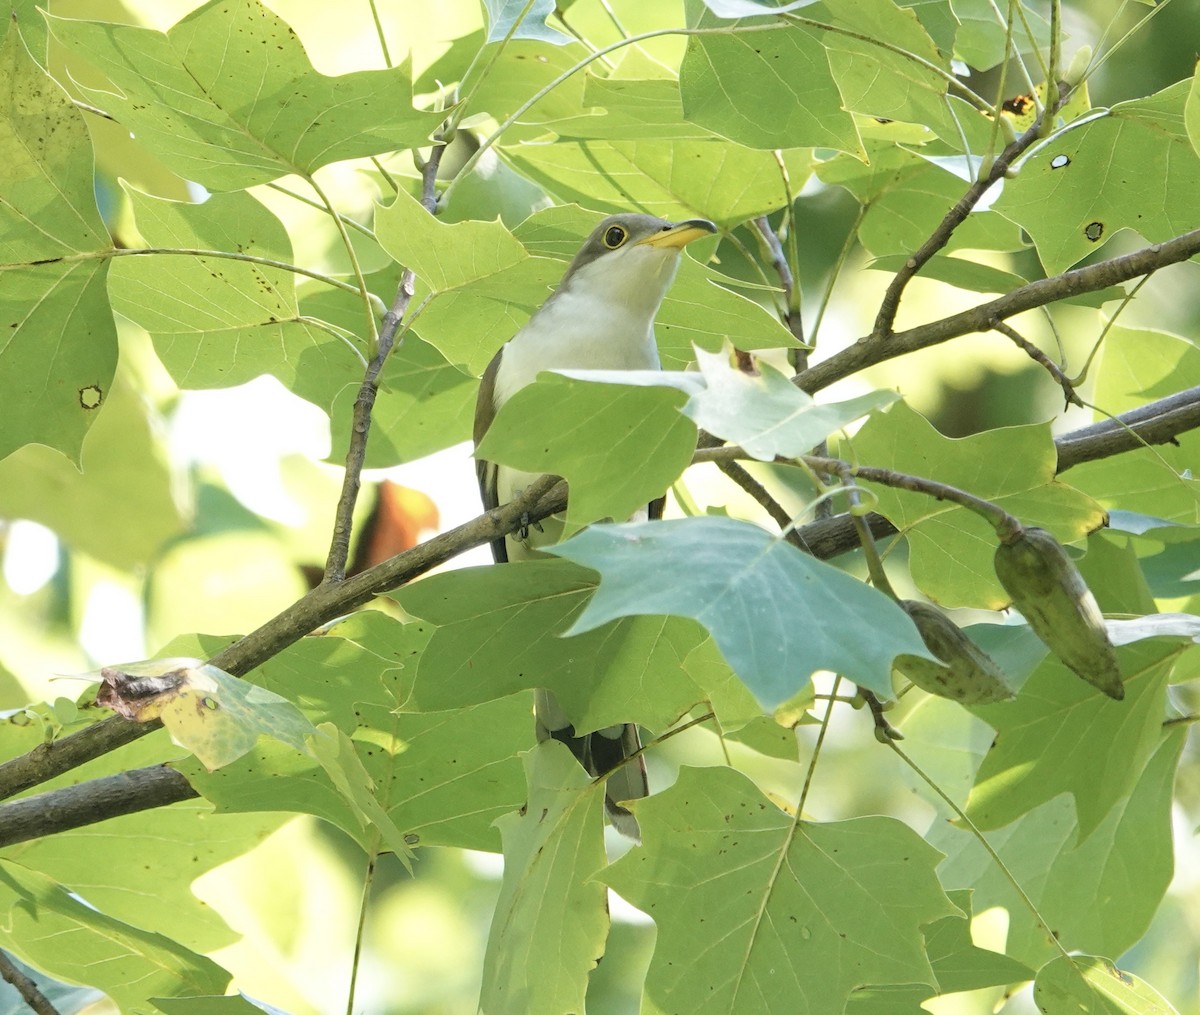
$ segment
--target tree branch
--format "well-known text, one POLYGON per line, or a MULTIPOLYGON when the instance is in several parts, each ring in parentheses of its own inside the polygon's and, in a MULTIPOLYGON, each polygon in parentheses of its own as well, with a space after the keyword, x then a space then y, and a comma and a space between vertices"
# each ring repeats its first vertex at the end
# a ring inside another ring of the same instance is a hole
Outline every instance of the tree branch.
POLYGON ((803 390, 813 393, 870 366, 968 334, 990 330, 996 321, 1079 294, 1100 290, 1185 260, 1200 252, 1200 228, 1158 244, 1154 244, 1130 253, 1022 286, 1003 296, 955 315, 880 339, 868 336, 800 374, 795 381, 803 390))
POLYGON ((182 774, 164 764, 115 774, 0 805, 0 847, 6 846, 124 815, 158 807, 199 796, 182 774))
POLYGON ((986 174, 980 176, 972 183, 918 250, 907 260, 890 282, 881 303, 872 332, 872 339, 884 340, 890 337, 903 292, 908 283, 947 242, 990 188, 1005 175, 1015 160, 1042 137, 1043 124, 1048 123, 1057 110, 1071 96, 1069 87, 1051 108, 1044 109, 1033 125, 1023 134, 1008 144, 996 158, 986 174))
MULTIPOLYGON (((322 584, 280 614, 214 656, 209 662, 233 675, 242 676, 314 630, 382 594, 396 588, 469 549, 481 546, 512 532, 529 522, 537 521, 563 510, 566 504, 566 484, 555 477, 541 477, 518 498, 339 583, 322 584)), ((30 752, 0 765, 0 799, 5 799, 91 761, 158 728, 158 723, 137 724, 115 715, 58 741, 41 744, 30 752)))
MULTIPOLYGON (((544 476, 521 497, 338 584, 318 587, 283 613, 213 657, 211 663, 229 672, 242 676, 316 628, 473 547, 484 545, 518 528, 565 509, 566 483, 544 476)), ((1059 474, 1082 463, 1118 455, 1148 444, 1168 443, 1184 432, 1200 428, 1200 387, 1194 387, 1056 438, 1059 474)), ((138 724, 114 716, 54 743, 45 744, 0 766, 0 800, 37 785, 150 732, 159 724, 138 724)), ((64 790, 57 790, 0 807, 0 844, 8 844, 9 807, 28 804, 30 816, 36 807, 59 816, 53 829, 26 823, 27 837, 39 836, 129 811, 102 813, 79 811, 74 816, 58 794, 77 791, 76 800, 85 800, 90 794, 82 790, 104 780, 97 780, 64 790)), ((853 520, 845 514, 830 519, 819 519, 795 530, 813 556, 829 560, 859 546, 853 520)), ((895 526, 874 512, 864 520, 878 539, 895 534, 895 526)), ((183 794, 183 777, 175 773, 155 776, 160 792, 183 794)), ((706 461, 712 456, 698 453, 697 458, 706 461)))
POLYGON ((59 1015, 58 1011, 38 988, 34 981, 27 976, 13 963, 5 952, 0 951, 0 977, 11 984, 25 1003, 35 1015, 59 1015))

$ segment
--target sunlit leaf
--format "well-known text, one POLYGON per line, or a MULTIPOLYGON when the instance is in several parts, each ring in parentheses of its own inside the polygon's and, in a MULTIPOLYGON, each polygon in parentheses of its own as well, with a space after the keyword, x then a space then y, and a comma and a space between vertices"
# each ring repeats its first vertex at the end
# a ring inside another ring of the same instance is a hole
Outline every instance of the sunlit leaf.
POLYGON ((969 815, 981 829, 999 828, 1061 792, 1070 792, 1074 797, 1082 837, 1090 834, 1118 800, 1130 792, 1161 740, 1165 688, 1177 648, 1169 643, 1137 643, 1118 652, 1127 690, 1124 702, 1114 702, 1078 680, 1052 655, 1035 671, 1014 701, 976 707, 972 710, 997 730, 996 740, 980 768, 967 808, 969 815))
POLYGON ((550 740, 524 755, 529 788, 528 801, 520 814, 509 814, 498 821, 504 842, 505 872, 484 959, 480 1009, 492 1015, 522 1015, 538 1011, 582 1012, 588 973, 602 956, 608 920, 604 886, 596 877, 606 863, 603 842, 602 787, 591 780, 563 745, 550 740))
POLYGON ((598 519, 625 520, 664 492, 690 462, 695 446, 696 428, 678 411, 685 399, 670 389, 593 384, 553 374, 517 391, 500 410, 477 451, 479 457, 532 473, 564 476, 572 488, 565 521, 569 532, 598 519))
POLYGON ((872 817, 825 824, 794 820, 769 802, 744 776, 725 768, 683 769, 675 786, 634 805, 645 842, 609 868, 603 879, 655 920, 659 938, 646 982, 646 998, 659 1011, 795 1013, 798 1005, 811 1011, 841 1011, 852 990, 866 983, 935 983, 917 928, 956 911, 933 875, 940 856, 904 825, 890 818, 872 817))
POLYGON ((150 997, 223 992, 230 978, 228 973, 211 960, 188 949, 165 936, 149 932, 107 916, 48 877, 10 861, 0 860, 0 904, 9 916, 0 928, 0 939, 6 951, 39 968, 52 968, 59 979, 69 982, 92 985, 104 991, 125 1010, 145 1009, 150 997))
POLYGON ((1098 117, 1076 121, 1029 156, 1015 179, 1008 181, 995 209, 1023 227, 1033 238, 1046 271, 1057 274, 1103 246, 1121 229, 1132 229, 1153 244, 1200 226, 1191 196, 1200 188, 1200 157, 1189 141, 1183 111, 1191 83, 1182 80, 1147 98, 1118 103, 1098 117))
POLYGON ((423 143, 442 115, 413 109, 411 83, 406 69, 366 70, 331 78, 315 71, 293 30, 269 9, 251 0, 212 0, 162 33, 137 26, 50 18, 53 37, 103 70, 115 88, 81 87, 87 97, 132 130, 140 141, 185 177, 214 190, 233 190, 269 181, 291 172, 306 174, 332 162, 376 154, 423 143))
POLYGON ((724 518, 710 517, 635 524, 593 526, 549 551, 600 571, 602 584, 569 633, 587 632, 618 617, 665 614, 692 617, 708 628, 724 656, 765 708, 771 709, 803 688, 814 670, 830 669, 890 699, 892 659, 899 653, 929 655, 909 619, 892 600, 850 576, 803 553, 757 526, 724 518))
MULTIPOLYGON (((1129 794, 1118 802, 1092 833, 1082 840, 1071 800, 1061 794, 986 835, 989 843, 1066 948, 1122 954, 1146 932, 1173 877, 1171 812, 1173 786, 1186 732, 1178 728, 1163 738, 1129 794)), ((948 856, 939 871, 944 886, 973 890, 975 911, 1002 906, 1008 913, 1007 953, 1010 957, 1036 967, 1060 952, 974 833, 939 818, 929 829, 927 840, 948 856)), ((919 729, 905 723, 910 751, 916 749, 914 737, 941 739, 951 717, 944 713, 919 729)), ((973 755, 986 749, 986 737, 969 752, 973 755)), ((960 752, 959 761, 972 761, 960 752)))
MULTIPOLYGON (((150 331, 160 358, 181 388, 231 387, 269 373, 298 394, 327 409, 339 390, 361 380, 362 362, 348 342, 300 314, 295 291, 295 275, 284 269, 237 259, 186 254, 164 254, 120 259, 110 272, 114 308, 150 331)), ((201 205, 164 201, 127 188, 140 231, 151 246, 170 249, 228 251, 290 264, 293 248, 283 224, 254 198, 244 193, 212 196, 201 205)), ((360 315, 358 331, 366 330, 360 315)))
POLYGON ((1034 999, 1043 1011, 1065 1011, 1073 1008, 1098 1015, 1175 1015, 1176 1009, 1144 981, 1116 967, 1110 960, 1088 955, 1060 956, 1039 971, 1034 984, 1034 999))
MULTIPOLYGON (((878 466, 942 482, 996 502, 1026 524, 1042 526, 1064 541, 1074 540, 1104 523, 1104 512, 1091 499, 1055 479, 1057 455, 1046 424, 994 430, 959 440, 945 438, 903 402, 871 418, 848 444, 861 464, 878 466)), ((991 567, 997 540, 988 523, 969 510, 932 497, 871 484, 872 493, 878 498, 878 510, 895 523, 909 539, 912 575, 927 596, 946 605, 1002 609, 1009 601, 991 567)))
POLYGON ((82 115, 31 59, 17 30, 7 22, 0 61, 0 149, 8 153, 0 162, 0 332, 0 370, 7 379, 0 405, 0 459, 27 443, 47 444, 78 463, 85 435, 108 395, 116 364, 116 335, 105 292, 111 242, 96 209, 93 181, 93 157, 82 115), (64 262, 58 259, 73 255, 80 259, 64 262))

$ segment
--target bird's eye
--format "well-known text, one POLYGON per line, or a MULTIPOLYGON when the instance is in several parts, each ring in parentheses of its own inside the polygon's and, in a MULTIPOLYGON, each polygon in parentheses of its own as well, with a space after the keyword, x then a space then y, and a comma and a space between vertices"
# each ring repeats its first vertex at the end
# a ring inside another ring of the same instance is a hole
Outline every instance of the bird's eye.
POLYGON ((620 246, 626 239, 628 234, 626 230, 619 226, 611 226, 605 233, 602 240, 607 248, 614 249, 620 246))

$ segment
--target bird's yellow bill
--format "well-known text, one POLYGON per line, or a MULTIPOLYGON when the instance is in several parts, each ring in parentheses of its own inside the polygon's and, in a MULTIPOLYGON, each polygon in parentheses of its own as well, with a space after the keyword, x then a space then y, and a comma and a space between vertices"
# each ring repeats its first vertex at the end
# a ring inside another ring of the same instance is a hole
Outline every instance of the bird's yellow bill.
POLYGON ((657 232, 640 242, 656 248, 667 248, 680 249, 689 243, 704 236, 711 235, 717 231, 716 227, 712 222, 701 219, 684 221, 668 229, 657 232))

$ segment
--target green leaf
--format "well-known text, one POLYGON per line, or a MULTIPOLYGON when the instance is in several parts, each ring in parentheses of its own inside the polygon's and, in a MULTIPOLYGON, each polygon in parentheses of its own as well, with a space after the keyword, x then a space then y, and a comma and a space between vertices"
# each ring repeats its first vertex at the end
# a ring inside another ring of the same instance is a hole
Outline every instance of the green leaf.
POLYGON ((149 997, 223 993, 229 981, 229 974, 211 960, 188 949, 162 935, 148 932, 107 916, 48 877, 7 860, 0 860, 0 908, 8 915, 0 929, 0 939, 5 949, 38 968, 53 970, 53 975, 66 982, 90 985, 104 991, 124 1010, 144 1010, 149 997))
MULTIPOLYGON (((596 587, 594 574, 562 561, 548 560, 466 569, 433 576, 402 590, 399 597, 405 610, 437 626, 417 668, 412 700, 420 709, 450 709, 473 705, 535 686, 552 690, 578 732, 592 731, 623 722, 636 722, 654 730, 664 729, 703 698, 703 693, 682 668, 684 660, 704 638, 694 624, 677 618, 626 618, 576 637, 562 637, 596 587)), ((527 715, 524 725, 532 731, 527 715)))
MULTIPOLYGON (((265 374, 273 375, 292 391, 329 411, 338 390, 361 382, 362 362, 346 341, 299 314, 293 274, 283 269, 228 258, 165 254, 120 258, 111 271, 113 307, 151 332, 159 357, 181 387, 198 388, 235 386, 265 374)), ((280 220, 247 193, 213 195, 201 205, 164 201, 125 187, 143 237, 154 247, 230 251, 290 263, 293 257, 290 239, 280 220)), ((360 311, 359 330, 365 327, 360 311)))
POLYGON ((436 294, 494 276, 526 259, 529 255, 501 222, 470 221, 453 223, 440 222, 405 192, 400 191, 392 203, 376 210, 376 238, 388 253, 411 270, 436 294))
POLYGON ((1118 651, 1127 695, 1123 703, 1113 702, 1073 675, 1052 655, 1030 677, 1015 700, 971 709, 997 730, 996 741, 982 763, 968 802, 967 814, 981 829, 997 829, 1058 794, 1069 791, 1076 801, 1081 838, 1089 835, 1114 805, 1132 789, 1162 738, 1161 726, 1167 680, 1179 648, 1169 643, 1139 643, 1118 651))
MULTIPOLYGON (((826 0, 830 24, 844 31, 827 31, 822 40, 827 49, 830 70, 842 96, 844 110, 876 118, 923 124, 956 147, 962 144, 963 128, 946 100, 949 66, 914 14, 886 0, 826 0), (885 40, 888 49, 870 40, 885 40)), ((978 118, 972 110, 965 115, 978 118)))
POLYGON ((730 367, 728 355, 697 350, 697 357, 706 386, 691 397, 683 411, 702 429, 742 447, 759 461, 771 461, 777 456, 792 458, 807 453, 833 433, 866 414, 891 403, 899 397, 896 392, 876 391, 842 402, 819 405, 774 368, 762 362, 756 377, 730 367))
MULTIPOLYGON (((414 674, 430 633, 427 624, 399 624, 383 614, 368 611, 346 618, 323 637, 303 639, 256 670, 255 679, 264 686, 296 698, 314 723, 332 722, 355 742, 360 758, 391 821, 424 843, 496 851, 500 842, 492 821, 525 800, 525 784, 517 754, 534 744, 531 695, 525 694, 443 710, 420 710, 412 703, 414 674)), ((224 811, 285 810, 313 814, 333 822, 369 849, 369 831, 313 759, 262 739, 245 759, 210 775, 198 766, 182 766, 191 783, 224 811)), ((218 646, 206 640, 210 652, 218 646)))
MULTIPOLYGON (((719 138, 665 140, 650 139, 559 141, 552 144, 509 146, 502 149, 503 158, 521 173, 564 201, 575 202, 607 212, 641 211, 672 220, 701 216, 728 227, 786 205, 786 194, 779 164, 771 152, 754 150, 719 138)), ((813 162, 810 152, 789 150, 782 154, 794 187, 801 187, 813 162)))
POLYGON ((0 460, 24 444, 37 443, 55 448, 78 465, 84 438, 108 394, 117 359, 116 335, 105 291, 111 242, 95 205, 92 149, 81 112, 29 56, 17 30, 7 24, 0 55, 0 150, 8 153, 0 163, 0 311, 0 374, 7 378, 0 404, 0 460), (73 254, 80 260, 58 261, 73 254))
MULTIPOLYGON (((846 111, 827 58, 827 34, 813 28, 776 21, 755 19, 728 24, 728 34, 691 35, 680 70, 680 88, 686 118, 720 135, 751 148, 829 147, 861 156, 863 147, 852 117, 846 111)), ((691 0, 685 5, 689 26, 711 28, 721 25, 719 19, 702 9, 698 0, 691 0)))
POLYGON ((1200 74, 1193 74, 1187 98, 1185 102, 1185 126, 1188 137, 1196 153, 1200 156, 1200 74))
POLYGON ((524 755, 529 789, 527 806, 520 813, 506 815, 498 821, 504 844, 505 868, 484 959, 480 1009, 492 1015, 527 1015, 532 1012, 583 1012, 588 972, 595 967, 603 951, 608 922, 604 885, 597 877, 606 861, 603 844, 602 785, 591 780, 564 745, 550 740, 524 755))
POLYGON ((665 491, 690 463, 696 440, 695 427, 678 412, 685 399, 676 391, 662 388, 590 383, 551 373, 516 392, 501 409, 478 448, 477 456, 535 474, 552 474, 567 478, 571 491, 566 517, 567 532, 600 519, 625 520, 665 491))
MULTIPOLYGON (((206 800, 189 800, 143 812, 119 816, 99 824, 57 833, 5 848, 5 857, 77 891, 105 915, 170 938, 201 954, 231 945, 239 937, 212 906, 200 900, 192 889, 193 882, 205 873, 248 852, 287 819, 277 812, 248 815, 217 815, 206 800), (130 850, 129 842, 137 840, 147 844, 143 849, 130 850)), ((144 758, 148 765, 162 760, 161 743, 144 758)), ((135 764, 126 756, 125 765, 135 764)))
POLYGON ((501 42, 507 38, 530 39, 562 45, 572 41, 568 36, 546 24, 546 19, 556 12, 554 0, 535 0, 531 4, 524 0, 483 0, 488 24, 487 43, 501 42))
POLYGON ((568 633, 586 632, 618 617, 669 614, 692 617, 708 628, 725 658, 768 711, 805 687, 813 670, 831 669, 889 699, 892 695, 891 662, 897 654, 929 655, 908 617, 888 597, 848 575, 805 554, 754 525, 725 518, 701 517, 637 524, 594 526, 548 551, 601 572, 600 588, 568 633))
POLYGON ((1034 986, 1034 1001, 1043 1012, 1076 1011, 1095 1015, 1177 1015, 1177 1010, 1156 991, 1142 980, 1116 967, 1110 960, 1090 955, 1058 957, 1039 971, 1034 986))
MULTIPOLYGON (((988 842, 1066 947, 1121 955, 1143 937, 1155 916, 1173 875, 1172 798, 1177 766, 1187 733, 1177 728, 1165 734, 1128 796, 1121 800, 1086 839, 1081 837, 1072 802, 1062 794, 1017 818, 1003 828, 988 833, 988 842)), ((1035 966, 1060 953, 990 855, 971 832, 939 819, 932 824, 926 839, 948 856, 938 872, 946 888, 972 888, 977 912, 999 906, 1008 912, 1007 952, 1010 957, 1035 966)), ((926 725, 927 735, 940 738, 945 725, 926 725)), ((910 737, 920 734, 910 723, 904 726, 910 737)))
MULTIPOLYGON (((872 416, 850 442, 856 461, 946 483, 997 503, 1026 524, 1044 527, 1066 543, 1104 524, 1104 512, 1090 498, 1055 479, 1057 455, 1048 424, 1004 428, 957 440, 942 437, 926 420, 902 402, 886 413, 872 416)), ((879 510, 906 535, 910 548, 910 566, 914 580, 927 596, 945 605, 1000 609, 1010 602, 991 568, 996 544, 990 525, 972 511, 924 495, 873 485, 879 510)))
POLYGON ((774 806, 747 778, 727 768, 683 769, 673 787, 634 805, 645 842, 610 867, 603 880, 654 919, 658 928, 657 946, 646 981, 646 1000, 655 1010, 691 1013, 841 1011, 852 991, 865 983, 935 983, 918 931, 922 925, 957 912, 933 875, 939 855, 901 822, 881 816, 829 823, 798 822, 774 806))
POLYGON ((211 0, 163 33, 136 26, 50 18, 52 35, 74 53, 87 59, 108 76, 110 87, 79 86, 85 95, 135 133, 138 140, 183 176, 214 190, 235 190, 270 181, 289 173, 306 175, 330 163, 422 144, 444 114, 413 109, 411 81, 407 67, 361 71, 332 78, 315 72, 294 31, 266 7, 251 0, 211 0))
POLYGON ((176 479, 168 463, 163 433, 163 422, 138 389, 128 371, 122 370, 105 394, 105 407, 85 436, 79 458, 83 472, 56 451, 38 443, 24 446, 0 462, 0 516, 32 519, 54 530, 66 545, 123 570, 145 565, 169 539, 179 534, 184 526, 176 479))
POLYGON ((351 804, 361 825, 360 841, 364 838, 368 840, 371 853, 378 849, 377 837, 398 857, 411 874, 411 860, 413 856, 406 838, 396 826, 378 798, 378 790, 359 757, 353 741, 331 723, 323 723, 306 738, 306 748, 319 762, 342 797, 351 804))
MULTIPOLYGON (((1173 443, 1134 451, 1116 458, 1084 463, 1071 469, 1070 481, 1106 506, 1148 514, 1169 521, 1188 523, 1200 522, 1200 483, 1191 477, 1200 467, 1200 441, 1195 434, 1184 433, 1173 443)), ((1108 329, 1100 355, 1096 378, 1095 401, 1106 412, 1119 413, 1190 386, 1200 384, 1200 352, 1187 339, 1160 330, 1127 328, 1116 324, 1108 329)))
POLYGON ((978 947, 972 941, 970 924, 972 909, 970 891, 947 892, 951 901, 965 916, 956 914, 944 917, 923 928, 927 953, 934 971, 941 994, 955 993, 1024 981, 1032 978, 1034 970, 1009 956, 978 947))
POLYGON ((1025 160, 1016 178, 1008 181, 994 208, 1029 232, 1048 274, 1057 274, 1106 244, 1120 229, 1133 229, 1151 243, 1167 240, 1199 225, 1192 196, 1200 189, 1200 158, 1190 143, 1184 120, 1184 108, 1191 84, 1182 80, 1147 98, 1119 103, 1098 117, 1074 123, 1042 145, 1025 160))

